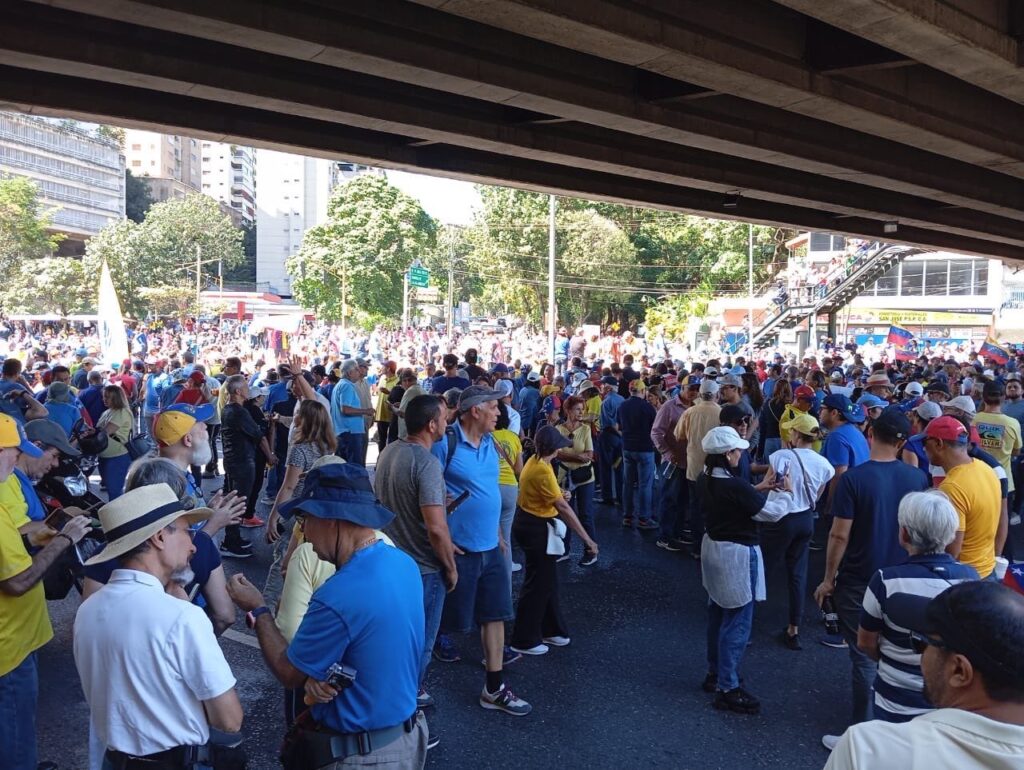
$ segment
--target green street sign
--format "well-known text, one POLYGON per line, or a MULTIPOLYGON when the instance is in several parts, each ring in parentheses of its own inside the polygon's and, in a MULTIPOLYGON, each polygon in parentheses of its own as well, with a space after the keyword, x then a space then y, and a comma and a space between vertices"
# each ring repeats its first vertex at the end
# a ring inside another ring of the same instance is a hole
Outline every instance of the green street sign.
POLYGON ((413 267, 409 269, 408 276, 408 282, 410 287, 427 288, 429 284, 429 272, 427 269, 418 267, 413 267))

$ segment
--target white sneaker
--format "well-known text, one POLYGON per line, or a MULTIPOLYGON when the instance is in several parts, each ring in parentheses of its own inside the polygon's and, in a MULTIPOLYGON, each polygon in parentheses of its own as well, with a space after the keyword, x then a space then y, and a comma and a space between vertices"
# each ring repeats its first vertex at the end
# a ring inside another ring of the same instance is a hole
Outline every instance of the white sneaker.
POLYGON ((1018 514, 1013 514, 1009 519, 1009 525, 1015 526, 1021 524, 1021 516, 1018 514))
POLYGON ((549 647, 544 644, 539 644, 530 648, 519 648, 514 646, 510 646, 510 649, 516 652, 523 654, 537 656, 545 654, 549 651, 549 647))
POLYGON ((827 750, 831 752, 835 747, 840 740, 840 736, 834 735, 824 735, 821 740, 822 744, 827 750))
POLYGON ((562 647, 570 645, 570 638, 562 636, 555 636, 551 637, 544 637, 543 642, 550 646, 562 647))
POLYGON ((512 570, 510 570, 514 573, 521 571, 523 569, 523 565, 515 562, 512 565, 512 570))

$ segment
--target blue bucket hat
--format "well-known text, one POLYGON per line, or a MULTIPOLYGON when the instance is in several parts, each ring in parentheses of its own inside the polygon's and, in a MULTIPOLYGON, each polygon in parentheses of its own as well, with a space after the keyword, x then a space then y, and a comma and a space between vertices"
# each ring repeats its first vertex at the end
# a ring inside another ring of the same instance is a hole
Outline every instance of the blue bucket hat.
POLYGON ((319 518, 347 521, 357 525, 379 530, 388 525, 394 518, 394 514, 377 500, 365 468, 351 463, 332 463, 310 471, 307 475, 301 497, 292 499, 280 506, 280 513, 286 517, 299 512, 319 518))
POLYGON ((862 408, 858 405, 853 403, 848 396, 841 394, 829 394, 823 401, 823 406, 829 408, 838 410, 843 416, 846 421, 857 424, 864 422, 866 416, 862 408))

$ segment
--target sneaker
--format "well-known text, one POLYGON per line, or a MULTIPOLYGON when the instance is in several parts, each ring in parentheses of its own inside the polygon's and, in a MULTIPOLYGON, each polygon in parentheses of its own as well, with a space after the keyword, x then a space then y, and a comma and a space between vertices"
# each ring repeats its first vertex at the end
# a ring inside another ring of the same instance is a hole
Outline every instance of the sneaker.
POLYGON ((652 530, 660 528, 660 523, 653 519, 647 519, 641 518, 638 523, 638 529, 643 530, 652 530))
POLYGON ((712 705, 715 709, 747 714, 757 714, 760 710, 760 703, 757 698, 739 687, 738 687, 728 691, 718 691, 712 705))
MULTIPOLYGON (((521 659, 522 658, 522 654, 506 644, 503 649, 503 653, 502 666, 505 667, 521 659)), ((486 668, 486 658, 481 659, 481 665, 486 668)))
POLYGON ((267 495, 264 495, 260 498, 259 502, 265 505, 272 505, 276 502, 276 497, 271 497, 267 495))
POLYGON ((833 751, 838 742, 839 742, 840 736, 827 734, 822 737, 821 741, 823 746, 829 751, 833 751))
POLYGON ((789 634, 787 629, 783 629, 781 636, 781 640, 784 646, 793 651, 799 651, 803 649, 799 639, 799 634, 789 634))
POLYGON ((590 553, 585 551, 583 556, 579 563, 579 565, 584 567, 591 566, 597 562, 598 558, 597 554, 590 553))
POLYGON ((1021 521, 1021 516, 1018 514, 1013 514, 1009 519, 1008 523, 1012 526, 1020 525, 1021 521))
POLYGON ((514 573, 521 571, 523 569, 523 565, 518 563, 513 562, 511 571, 514 573))
POLYGON ((438 746, 440 742, 440 737, 431 730, 428 734, 428 738, 426 748, 428 751, 438 746))
POLYGON ((677 552, 681 550, 681 548, 675 540, 659 537, 656 542, 656 546, 671 552, 677 552))
POLYGON ((623 517, 622 524, 623 527, 632 528, 633 526, 633 522, 632 517, 623 517))
POLYGON ((812 539, 809 544, 809 551, 819 552, 825 550, 825 545, 816 541, 812 539))
POLYGON ((424 709, 435 706, 435 701, 431 695, 423 689, 420 689, 417 695, 417 709, 424 709))
POLYGON ((493 694, 489 693, 485 687, 482 691, 478 701, 484 709, 503 711, 514 716, 526 716, 532 709, 531 705, 515 695, 507 684, 503 684, 500 690, 493 694))
POLYGON ((718 683, 717 673, 712 672, 707 674, 701 685, 702 690, 707 693, 715 693, 717 690, 717 681, 718 683))
POLYGON ((824 638, 820 640, 820 643, 825 646, 838 649, 847 649, 848 645, 845 639, 840 635, 833 635, 827 634, 824 638))
POLYGON ((546 637, 542 640, 545 644, 557 647, 564 647, 569 645, 571 641, 569 637, 561 636, 554 636, 550 637, 546 637))
POLYGON ((249 548, 239 545, 232 545, 222 544, 219 548, 219 552, 222 557, 229 558, 243 559, 252 557, 251 547, 249 548))
POLYGON ((689 546, 695 544, 695 540, 692 533, 687 533, 685 532, 677 538, 673 538, 673 541, 677 543, 685 546, 689 546))
POLYGON ((560 556, 556 559, 556 563, 559 563, 564 562, 570 559, 570 554, 567 552, 560 556))
POLYGON ((540 644, 527 648, 523 648, 512 646, 509 648, 515 652, 527 655, 536 656, 545 654, 549 651, 549 647, 544 644, 540 644))
POLYGON ((243 518, 238 525, 245 528, 258 528, 265 525, 265 521, 256 516, 249 518, 243 518))
POLYGON ((436 660, 446 663, 454 663, 460 661, 461 657, 457 645, 452 641, 450 637, 444 634, 439 634, 436 641, 433 651, 433 655, 436 660))

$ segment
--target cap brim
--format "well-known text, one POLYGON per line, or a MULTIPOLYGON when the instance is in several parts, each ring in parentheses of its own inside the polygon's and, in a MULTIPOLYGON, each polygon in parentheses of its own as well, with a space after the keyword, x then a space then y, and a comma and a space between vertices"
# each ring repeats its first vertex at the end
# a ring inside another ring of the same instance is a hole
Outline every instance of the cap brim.
POLYGON ((198 406, 194 407, 194 416, 197 421, 205 422, 215 416, 215 406, 211 404, 203 404, 198 406))
POLYGON ((886 598, 885 613, 888 619, 896 626, 923 634, 928 634, 931 630, 926 618, 926 612, 932 598, 914 594, 902 593, 895 593, 886 598))
POLYGON ((44 451, 26 438, 22 440, 18 447, 20 451, 29 457, 37 459, 43 456, 44 451))

